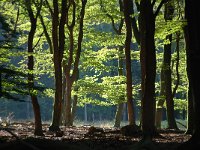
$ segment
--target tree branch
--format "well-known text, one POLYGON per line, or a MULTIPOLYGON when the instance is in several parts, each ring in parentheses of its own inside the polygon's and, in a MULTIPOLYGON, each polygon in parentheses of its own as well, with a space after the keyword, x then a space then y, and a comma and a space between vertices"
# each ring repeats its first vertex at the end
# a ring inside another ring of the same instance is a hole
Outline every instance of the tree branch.
POLYGON ((47 7, 49 10, 51 14, 51 16, 53 16, 53 12, 54 13, 52 9, 53 8, 51 8, 49 3, 48 0, 45 0, 47 7))
POLYGON ((112 26, 114 30, 118 35, 119 31, 115 25, 115 22, 113 17, 109 14, 108 13, 104 8, 103 5, 102 0, 100 0, 100 6, 102 10, 105 14, 107 17, 111 19, 112 26))
POLYGON ((154 14, 154 17, 156 17, 160 11, 161 7, 170 0, 162 0, 157 8, 157 9, 154 14))

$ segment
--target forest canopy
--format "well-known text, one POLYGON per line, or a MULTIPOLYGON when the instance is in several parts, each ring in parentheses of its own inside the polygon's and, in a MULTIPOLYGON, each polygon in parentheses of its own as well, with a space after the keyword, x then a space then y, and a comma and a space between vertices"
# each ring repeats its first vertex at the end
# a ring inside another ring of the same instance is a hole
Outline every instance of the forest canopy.
POLYGON ((136 1, 120 0, 51 0, 20 0, 16 1, 12 0, 2 0, 0 4, 0 109, 0 117, 4 118, 12 113, 15 120, 26 119, 35 119, 35 135, 42 135, 42 121, 52 121, 49 130, 54 131, 59 131, 61 125, 68 126, 72 126, 76 120, 88 121, 107 120, 114 121, 112 126, 119 127, 122 119, 129 125, 140 126, 145 135, 152 136, 157 129, 163 128, 160 123, 166 119, 168 129, 178 129, 177 120, 184 120, 183 128, 186 129, 186 125, 190 126, 188 118, 190 114, 191 98, 188 91, 189 85, 187 70, 187 62, 185 33, 185 28, 187 24, 185 17, 185 2, 182 0, 154 0, 153 2, 145 0, 136 1))

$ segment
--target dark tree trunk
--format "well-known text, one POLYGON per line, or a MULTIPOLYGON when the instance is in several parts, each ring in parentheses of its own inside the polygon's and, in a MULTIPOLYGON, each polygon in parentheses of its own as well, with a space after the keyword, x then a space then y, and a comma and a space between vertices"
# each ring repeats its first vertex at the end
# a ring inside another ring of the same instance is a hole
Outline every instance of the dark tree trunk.
POLYGON ((155 27, 155 17, 153 11, 153 7, 150 0, 141 0, 140 3, 140 25, 141 45, 141 57, 142 73, 143 87, 142 85, 143 90, 142 105, 142 122, 143 138, 149 138, 151 139, 155 132, 155 125, 154 127, 155 119, 155 87, 156 65, 156 60, 155 45, 154 41, 155 27))
POLYGON ((188 102, 187 111, 188 109, 187 114, 187 129, 185 133, 188 134, 193 134, 194 127, 193 123, 194 125, 194 113, 193 102, 191 88, 189 84, 188 88, 187 97, 188 102))
POLYGON ((2 72, 0 67, 0 98, 1 98, 3 94, 2 93, 2 72))
POLYGON ((132 10, 133 6, 132 2, 128 0, 124 0, 124 12, 126 28, 126 34, 125 47, 126 65, 126 70, 127 90, 127 99, 128 113, 129 125, 135 125, 135 118, 133 105, 132 94, 132 80, 131 63, 131 58, 130 54, 131 46, 132 33, 131 18, 132 10))
POLYGON ((37 23, 37 19, 39 12, 40 14, 41 7, 41 5, 39 9, 38 7, 37 13, 35 18, 33 12, 33 11, 31 7, 31 1, 25 3, 27 9, 31 24, 31 28, 29 33, 28 36, 28 55, 29 53, 28 60, 28 81, 29 95, 30 93, 33 108, 35 120, 35 129, 34 134, 39 136, 43 135, 41 119, 40 108, 37 98, 37 97, 34 92, 34 76, 33 72, 34 68, 34 63, 33 52, 34 54, 33 47, 33 41, 36 30, 37 23))
MULTIPOLYGON (((172 87, 171 70, 171 48, 172 38, 172 34, 171 34, 167 36, 166 35, 166 40, 170 40, 168 41, 171 43, 164 45, 164 59, 163 66, 161 67, 165 67, 163 69, 164 73, 165 93, 166 102, 167 112, 168 128, 172 129, 176 129, 178 128, 176 124, 174 113, 174 104, 172 92, 172 87)), ((164 17, 165 21, 169 21, 173 19, 174 7, 172 1, 169 1, 171 2, 165 4, 165 10, 164 17)))
MULTIPOLYGON (((52 123, 49 128, 50 131, 58 131, 61 129, 59 128, 61 115, 62 103, 62 60, 63 50, 65 49, 61 49, 64 43, 63 40, 64 40, 64 36, 59 36, 60 37, 62 38, 60 40, 58 37, 59 33, 60 35, 60 32, 58 32, 59 22, 59 11, 58 4, 57 0, 53 0, 53 6, 54 10, 52 22, 52 33, 53 51, 53 60, 54 64, 55 80, 55 94, 53 107, 52 122, 52 123), (60 47, 59 45, 59 41, 61 41, 63 42, 60 47)), ((62 31, 60 30, 64 28, 64 23, 62 20, 62 23, 63 27, 60 27, 59 31, 62 31)), ((64 30, 62 34, 61 32, 62 35, 64 34, 64 30)), ((63 9, 65 9, 64 7, 63 9)))
POLYGON ((170 44, 165 45, 164 48, 164 62, 165 66, 164 64, 165 70, 164 69, 165 83, 165 89, 166 99, 167 115, 168 124, 168 128, 172 129, 176 129, 178 128, 176 124, 174 112, 174 104, 172 92, 172 87, 171 82, 172 84, 171 73, 171 47, 172 35, 168 35, 170 36, 167 36, 167 38, 170 42, 170 44))
POLYGON ((200 24, 199 20, 200 16, 200 11, 198 1, 193 1, 185 0, 185 13, 187 21, 188 37, 187 43, 186 44, 188 45, 187 58, 189 76, 188 76, 191 88, 192 98, 193 96, 194 114, 194 131, 191 138, 185 143, 177 149, 183 150, 190 149, 199 149, 200 147, 200 116, 199 118, 200 112, 200 91, 199 93, 200 85, 200 73, 197 68, 199 67, 200 59, 200 27, 199 29, 200 24))
MULTIPOLYGON (((187 127, 186 134, 192 134, 194 129, 194 113, 193 102, 193 98, 191 88, 190 74, 189 67, 190 67, 189 64, 188 59, 189 61, 188 55, 186 56, 187 58, 186 57, 187 61, 187 74, 189 82, 188 84, 187 99, 188 103, 187 101, 187 127)), ((186 54, 190 53, 189 52, 189 48, 188 46, 190 45, 186 44, 189 42, 188 39, 189 41, 188 37, 189 39, 188 34, 188 29, 186 25, 183 30, 184 30, 185 41, 186 45, 186 54)))
POLYGON ((200 17, 200 10, 197 4, 199 3, 196 1, 188 2, 188 0, 186 0, 186 18, 188 22, 188 37, 189 35, 188 44, 188 50, 189 48, 187 55, 188 55, 189 77, 190 84, 191 86, 191 90, 193 98, 194 110, 194 134, 200 137, 200 119, 199 114, 200 116, 200 91, 199 93, 200 85, 200 72, 196 70, 199 66, 200 58, 200 30, 199 25, 200 27, 200 22, 198 21, 200 17))

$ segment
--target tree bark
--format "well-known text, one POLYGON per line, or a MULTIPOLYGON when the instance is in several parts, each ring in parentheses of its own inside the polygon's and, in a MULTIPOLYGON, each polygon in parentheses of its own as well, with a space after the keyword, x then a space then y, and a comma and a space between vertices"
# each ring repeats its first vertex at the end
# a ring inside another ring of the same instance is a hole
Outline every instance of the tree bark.
POLYGON ((198 1, 193 1, 185 0, 185 16, 187 20, 188 36, 188 42, 186 43, 188 46, 187 57, 188 55, 187 60, 189 68, 188 67, 189 75, 189 81, 191 86, 191 90, 193 99, 194 111, 194 131, 191 138, 185 143, 181 146, 179 148, 180 150, 184 150, 189 148, 192 149, 199 149, 200 145, 199 146, 200 140, 200 116, 199 118, 200 110, 200 91, 199 93, 200 85, 200 73, 197 68, 199 67, 200 57, 200 30, 199 25, 200 27, 200 22, 198 21, 200 17, 200 11, 198 3, 198 1))
POLYGON ((66 110, 63 110, 67 112, 66 113, 65 122, 66 126, 71 126, 73 122, 72 117, 72 109, 71 105, 72 101, 71 97, 72 87, 73 83, 76 81, 78 74, 78 67, 81 51, 82 42, 83 36, 83 22, 85 13, 85 9, 87 2, 87 0, 82 0, 82 7, 79 15, 80 17, 79 22, 79 26, 77 48, 74 61, 73 60, 75 49, 74 44, 74 28, 76 21, 76 5, 77 5, 74 0, 73 0, 71 1, 70 1, 67 7, 66 22, 69 32, 69 55, 68 60, 66 66, 66 74, 65 72, 66 78, 66 88, 65 93, 66 91, 66 97, 65 102, 66 100, 66 107, 65 105, 66 110), (69 16, 67 15, 70 15, 69 8, 72 7, 72 20, 70 25, 69 23, 69 16), (72 73, 71 72, 71 68, 73 68, 72 73))
POLYGON ((161 129, 161 124, 163 112, 164 104, 166 98, 165 95, 166 95, 165 92, 165 85, 164 70, 164 61, 161 68, 160 82, 160 86, 161 84, 160 89, 160 94, 157 104, 156 113, 155 124, 158 129, 161 129))
POLYGON ((193 99, 194 105, 194 111, 195 115, 194 120, 195 122, 194 133, 200 136, 200 117, 198 116, 200 113, 200 91, 199 93, 200 85, 200 72, 195 69, 198 67, 200 60, 200 30, 199 26, 200 24, 198 20, 199 20, 200 16, 200 10, 197 4, 198 4, 196 1, 188 2, 188 0, 186 0, 186 18, 188 22, 188 31, 189 37, 188 46, 189 50, 187 54, 188 55, 189 71, 190 77, 189 75, 190 80, 193 99))
MULTIPOLYGON (((25 1, 26 9, 27 9, 31 24, 31 28, 28 35, 28 81, 29 95, 30 93, 33 108, 35 120, 35 129, 34 134, 39 136, 43 135, 42 126, 41 117, 40 108, 37 97, 34 92, 34 75, 33 73, 34 69, 33 46, 33 41, 36 30, 37 23, 37 19, 38 15, 40 12, 42 6, 39 7, 37 11, 36 17, 34 17, 33 11, 31 7, 32 3, 31 1, 25 1)), ((41 3, 40 5, 42 5, 42 0, 41 3)))
POLYGON ((127 91, 127 97, 128 115, 129 125, 135 125, 135 117, 133 105, 132 94, 132 80, 131 63, 131 58, 130 54, 131 46, 132 33, 131 18, 132 10, 130 9, 134 6, 132 6, 132 2, 128 0, 124 0, 124 13, 126 28, 126 34, 125 47, 126 65, 126 73, 127 91))
MULTIPOLYGON (((117 106, 117 110, 115 116, 115 120, 114 127, 120 127, 121 119, 122 119, 123 107, 123 103, 121 102, 119 102, 117 106)), ((119 76, 123 76, 123 48, 124 47, 120 46, 118 52, 119 52, 118 65, 118 74, 119 76)), ((119 97, 120 101, 124 99, 124 96, 121 96, 119 97)))
MULTIPOLYGON (((166 102, 167 112, 168 128, 173 129, 178 129, 177 125, 176 124, 174 112, 174 104, 172 91, 172 87, 171 70, 171 48, 172 38, 172 34, 166 36, 166 40, 170 40, 168 41, 171 43, 164 45, 164 60, 163 64, 164 78, 165 94, 166 102)), ((166 22, 169 21, 170 21, 173 19, 174 7, 172 1, 171 1, 167 3, 166 2, 165 7, 164 18, 166 22)), ((177 44, 179 44, 178 42, 177 44)))
POLYGON ((141 0, 140 3, 140 21, 139 25, 140 29, 140 33, 141 39, 140 38, 141 44, 141 52, 142 80, 142 84, 143 84, 142 88, 143 92, 142 99, 142 121, 143 139, 152 139, 152 138, 155 133, 155 125, 154 127, 155 119, 155 87, 156 65, 156 61, 155 44, 154 40, 155 28, 155 17, 153 11, 153 6, 149 0, 141 0))
POLYGON ((122 116, 123 111, 123 107, 124 103, 119 103, 117 106, 117 110, 115 116, 115 120, 114 127, 120 127, 122 116))
POLYGON ((187 67, 186 69, 189 82, 188 84, 187 99, 188 103, 187 101, 187 129, 185 133, 188 134, 192 134, 194 129, 194 113, 193 102, 193 98, 191 89, 190 72, 190 68, 188 59, 189 61, 189 59, 187 54, 189 53, 188 40, 189 40, 188 33, 188 29, 186 25, 183 29, 184 31, 185 40, 186 46, 185 45, 186 51, 186 57, 187 63, 187 67))
MULTIPOLYGON (((165 57, 163 58, 165 59, 164 62, 165 66, 164 64, 165 70, 164 69, 165 82, 166 98, 167 117, 168 123, 168 128, 171 129, 178 129, 177 125, 176 124, 174 112, 174 104, 171 85, 172 81, 171 76, 171 64, 170 66, 171 62, 171 42, 170 43, 170 44, 165 45, 164 48, 165 57)), ((171 40, 172 42, 172 35, 167 36, 167 40, 168 38, 170 42, 171 40)))
MULTIPOLYGON (((62 103, 62 58, 64 49, 62 49, 63 47, 59 47, 59 41, 61 41, 63 42, 61 45, 63 46, 64 43, 63 39, 65 38, 61 36, 60 35, 61 39, 57 38, 60 33, 59 31, 58 33, 59 22, 59 9, 57 0, 53 0, 53 7, 54 9, 52 21, 52 33, 53 51, 53 60, 54 64, 55 82, 55 94, 53 107, 52 122, 49 128, 50 131, 58 131, 61 129, 59 128, 61 115, 62 103)), ((62 30, 64 26, 64 22, 62 20, 62 24, 59 25, 63 25, 62 30)), ((64 34, 64 30, 63 33, 61 34, 64 34)), ((61 29, 59 30, 60 32, 61 30, 61 29)), ((63 9, 65 9, 64 7, 63 9)))

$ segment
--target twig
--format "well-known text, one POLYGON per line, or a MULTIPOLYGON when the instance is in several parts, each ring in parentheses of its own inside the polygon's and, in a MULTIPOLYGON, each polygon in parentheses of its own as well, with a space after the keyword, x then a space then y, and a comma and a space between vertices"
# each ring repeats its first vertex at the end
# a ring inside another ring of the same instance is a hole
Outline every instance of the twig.
POLYGON ((176 122, 185 128, 187 128, 187 126, 182 123, 178 121, 176 121, 176 122))

